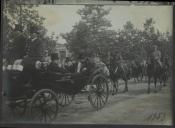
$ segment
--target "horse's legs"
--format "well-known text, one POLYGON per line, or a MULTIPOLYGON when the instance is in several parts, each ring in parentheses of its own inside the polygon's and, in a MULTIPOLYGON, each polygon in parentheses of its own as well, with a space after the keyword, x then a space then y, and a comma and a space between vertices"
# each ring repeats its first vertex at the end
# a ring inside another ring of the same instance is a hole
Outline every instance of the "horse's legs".
POLYGON ((126 91, 128 91, 128 81, 126 79, 126 84, 125 82, 126 87, 126 91))
POLYGON ((139 81, 139 75, 136 77, 137 81, 138 83, 139 81))
POLYGON ((162 88, 162 83, 165 83, 162 81, 164 81, 161 77, 160 79, 160 86, 159 90, 163 89, 162 88))
POLYGON ((118 80, 114 83, 116 83, 116 92, 118 92, 119 84, 118 80))
POLYGON ((150 91, 150 86, 151 78, 152 77, 148 76, 148 88, 147 92, 149 95, 150 91))
POLYGON ((134 75, 134 80, 136 84, 136 77, 134 75))
POLYGON ((166 73, 163 77, 163 86, 166 86, 166 82, 168 79, 168 75, 166 73))
POLYGON ((128 90, 128 84, 127 79, 124 79, 125 84, 125 88, 123 92, 127 92, 128 90))
POLYGON ((155 91, 156 93, 157 91, 157 85, 156 87, 157 81, 157 77, 155 75, 154 79, 155 91))
POLYGON ((142 74, 140 74, 140 82, 142 82, 142 74))
POLYGON ((165 76, 165 78, 163 80, 163 86, 166 86, 167 76, 165 76))
POLYGON ((144 74, 142 70, 141 77, 141 83, 144 79, 144 74))
POLYGON ((118 80, 114 80, 113 82, 113 86, 112 95, 115 95, 118 91, 118 80), (117 83, 117 84, 116 85, 116 83, 117 83))

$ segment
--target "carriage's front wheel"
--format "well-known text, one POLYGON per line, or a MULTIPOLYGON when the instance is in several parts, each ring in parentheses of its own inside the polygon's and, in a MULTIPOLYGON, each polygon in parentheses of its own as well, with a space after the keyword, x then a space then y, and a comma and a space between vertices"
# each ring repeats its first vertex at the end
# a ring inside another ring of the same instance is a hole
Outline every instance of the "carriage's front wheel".
POLYGON ((92 83, 89 88, 89 93, 88 100, 89 100, 91 105, 98 110, 99 109, 103 108, 106 104, 108 99, 109 94, 108 83, 107 79, 103 76, 102 75, 98 75, 94 77, 92 81, 92 83))
POLYGON ((59 106, 57 96, 55 92, 49 89, 42 89, 40 90, 36 93, 35 94, 32 98, 31 102, 30 111, 31 117, 33 121, 48 122, 49 122, 53 121, 56 117, 58 112, 59 106))

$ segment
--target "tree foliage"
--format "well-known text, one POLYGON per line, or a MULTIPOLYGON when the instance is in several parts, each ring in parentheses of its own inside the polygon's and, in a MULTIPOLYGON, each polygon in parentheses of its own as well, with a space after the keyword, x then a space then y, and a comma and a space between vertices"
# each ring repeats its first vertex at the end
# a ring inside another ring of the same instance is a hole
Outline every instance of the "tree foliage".
POLYGON ((92 54, 99 54, 103 57, 107 55, 107 50, 108 52, 110 48, 109 44, 113 44, 116 37, 115 36, 116 32, 112 30, 108 29, 111 27, 111 23, 110 22, 105 16, 109 14, 110 10, 111 9, 105 10, 102 5, 87 5, 82 9, 80 9, 77 13, 81 16, 81 20, 77 23, 69 33, 62 34, 62 37, 67 41, 68 49, 72 52, 74 56, 78 56, 79 54, 83 54, 84 56, 92 54))
POLYGON ((16 4, 14 0, 10 0, 5 3, 3 13, 3 30, 4 35, 3 52, 4 57, 12 61, 15 59, 20 58, 27 54, 32 57, 39 58, 37 59, 42 58, 45 49, 48 49, 49 51, 53 51, 54 47, 55 47, 56 41, 51 38, 47 37, 46 34, 47 31, 43 25, 43 21, 45 20, 43 17, 39 16, 38 11, 34 9, 34 5, 26 5, 16 4))
POLYGON ((143 30, 136 29, 134 25, 128 20, 121 30, 116 31, 111 29, 112 25, 110 21, 105 17, 110 13, 110 9, 106 9, 101 5, 85 5, 85 7, 77 12, 81 17, 81 20, 77 23, 75 25, 71 31, 67 33, 62 34, 62 36, 67 42, 67 46, 69 50, 73 53, 73 56, 77 56, 81 54, 85 56, 90 55, 88 54, 98 53, 104 61, 108 61, 109 56, 117 57, 120 52, 125 59, 130 61, 135 60, 141 61, 151 55, 153 49, 153 45, 157 44, 161 51, 163 56, 171 56, 171 51, 169 50, 171 47, 171 37, 169 33, 162 33, 158 30, 156 30, 154 26, 155 22, 152 18, 147 19, 143 25, 143 30))

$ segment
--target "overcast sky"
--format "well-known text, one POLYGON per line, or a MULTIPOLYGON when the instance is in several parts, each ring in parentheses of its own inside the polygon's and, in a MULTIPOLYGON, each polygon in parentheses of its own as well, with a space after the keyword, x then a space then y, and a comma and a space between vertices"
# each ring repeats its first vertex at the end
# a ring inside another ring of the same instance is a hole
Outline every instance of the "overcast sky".
MULTIPOLYGON (((122 28, 124 24, 128 21, 131 21, 134 25, 135 27, 139 29, 143 29, 143 24, 145 20, 152 17, 155 21, 156 22, 155 27, 161 31, 161 32, 165 32, 169 31, 171 34, 172 30, 172 7, 170 6, 121 6, 113 5, 109 6, 105 5, 105 8, 111 8, 110 14, 106 17, 111 21, 112 25, 112 29, 117 30, 122 28)), ((52 32, 55 32, 56 35, 60 35, 60 33, 64 33, 72 31, 71 30, 73 25, 80 20, 80 16, 77 14, 77 10, 82 8, 85 6, 81 5, 40 5, 40 6, 36 8, 39 12, 40 15, 46 18, 44 22, 45 27, 48 31, 47 35, 51 35, 52 32)), ((58 42, 61 43, 65 43, 66 41, 59 36, 59 38, 58 42)))

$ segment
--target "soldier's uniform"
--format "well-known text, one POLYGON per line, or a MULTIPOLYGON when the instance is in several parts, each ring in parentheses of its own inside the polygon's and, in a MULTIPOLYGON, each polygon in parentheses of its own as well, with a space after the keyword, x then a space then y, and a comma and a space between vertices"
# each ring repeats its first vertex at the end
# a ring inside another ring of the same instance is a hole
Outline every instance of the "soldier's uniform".
POLYGON ((153 58, 154 56, 155 61, 157 61, 162 68, 161 56, 161 52, 159 50, 155 50, 153 53, 153 58))
POLYGON ((124 72, 125 65, 126 67, 125 62, 122 56, 120 54, 119 59, 119 65, 124 72))

